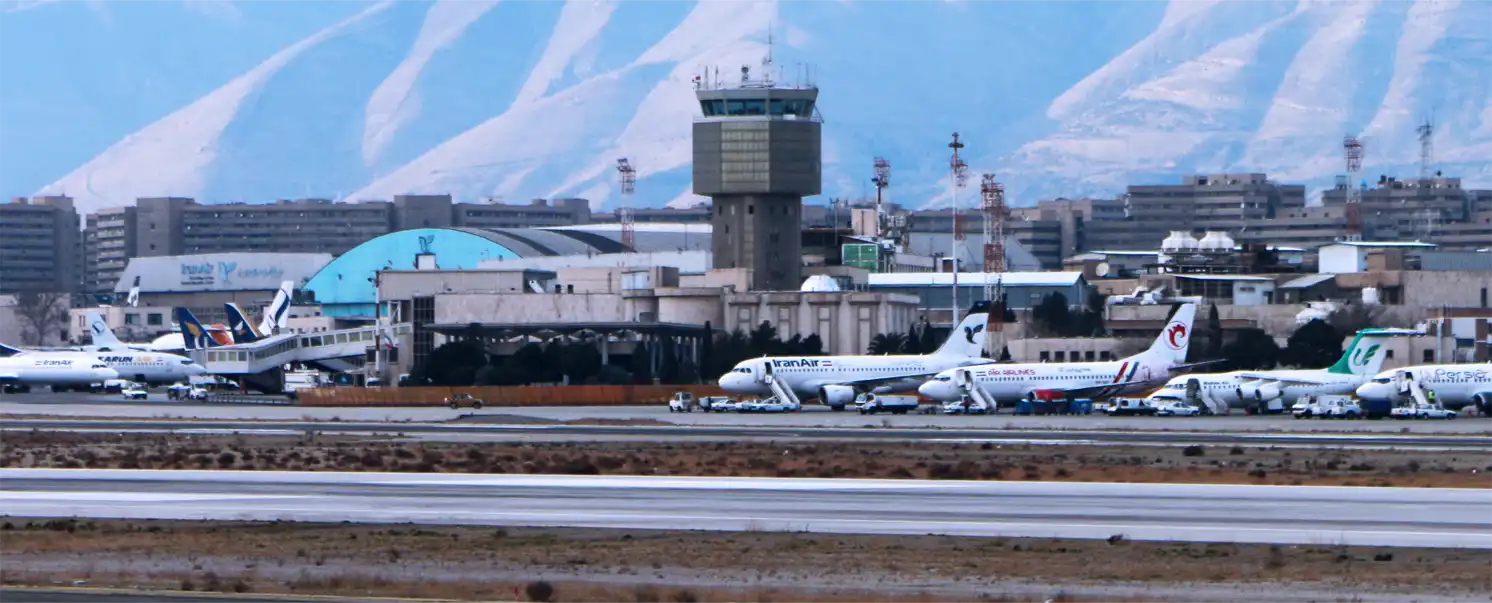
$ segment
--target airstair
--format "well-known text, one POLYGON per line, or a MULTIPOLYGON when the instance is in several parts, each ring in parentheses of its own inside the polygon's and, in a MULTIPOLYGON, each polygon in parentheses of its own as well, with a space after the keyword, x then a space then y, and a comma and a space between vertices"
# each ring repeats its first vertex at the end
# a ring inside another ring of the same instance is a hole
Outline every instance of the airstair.
POLYGON ((770 362, 767 362, 761 377, 764 384, 768 386, 773 395, 779 400, 795 407, 801 409, 802 405, 798 396, 793 392, 791 388, 775 377, 772 371, 772 366, 770 362))
POLYGON ((1395 372, 1393 380, 1401 399, 1408 396, 1416 405, 1431 406, 1432 404, 1424 390, 1410 372, 1401 370, 1395 372))
POLYGON ((955 385, 974 403, 970 410, 979 409, 987 413, 992 414, 997 411, 998 407, 997 401, 990 396, 979 386, 970 369, 960 369, 955 372, 955 385))
POLYGON ((1216 397, 1213 393, 1202 387, 1199 379, 1189 379, 1186 384, 1186 401, 1199 407, 1204 415, 1228 415, 1230 411, 1228 403, 1216 397))

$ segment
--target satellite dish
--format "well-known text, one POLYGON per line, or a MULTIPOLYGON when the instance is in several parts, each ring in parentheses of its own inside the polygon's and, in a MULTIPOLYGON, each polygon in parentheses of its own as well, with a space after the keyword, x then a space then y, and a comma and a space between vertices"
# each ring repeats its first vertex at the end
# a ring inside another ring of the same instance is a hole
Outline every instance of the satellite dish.
POLYGON ((1108 276, 1110 272, 1111 268, 1110 264, 1107 262, 1099 262, 1095 267, 1095 275, 1101 277, 1108 276))

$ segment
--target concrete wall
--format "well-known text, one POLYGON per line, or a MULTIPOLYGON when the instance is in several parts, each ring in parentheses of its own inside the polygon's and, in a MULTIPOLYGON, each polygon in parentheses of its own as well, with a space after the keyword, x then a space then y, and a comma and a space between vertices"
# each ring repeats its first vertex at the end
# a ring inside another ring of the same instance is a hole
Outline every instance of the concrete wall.
POLYGON ((1101 361, 1111 359, 1118 355, 1123 342, 1115 338, 1035 338, 1012 340, 1008 343, 1012 360, 1019 362, 1058 362, 1057 353, 1062 352, 1062 362, 1091 361, 1101 361))
POLYGON ((905 333, 919 316, 916 296, 851 292, 825 293, 782 292, 768 293, 726 294, 723 327, 726 331, 740 330, 749 332, 763 321, 773 323, 782 338, 816 334, 824 341, 825 351, 831 354, 864 354, 872 338, 879 333, 905 333))

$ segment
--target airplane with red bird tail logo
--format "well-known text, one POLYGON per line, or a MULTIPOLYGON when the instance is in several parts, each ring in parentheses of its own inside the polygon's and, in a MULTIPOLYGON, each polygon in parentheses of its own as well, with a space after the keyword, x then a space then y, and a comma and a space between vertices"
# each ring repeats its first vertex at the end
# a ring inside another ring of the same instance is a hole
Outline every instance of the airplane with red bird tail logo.
POLYGON ((959 400, 977 386, 983 395, 996 401, 1013 401, 1025 398, 1034 398, 1037 391, 1050 391, 1061 397, 1105 398, 1150 389, 1164 382, 1176 371, 1193 366, 1185 364, 1196 304, 1180 304, 1148 350, 1120 360, 1096 362, 999 364, 948 369, 938 374, 918 389, 923 396, 946 402, 959 400))

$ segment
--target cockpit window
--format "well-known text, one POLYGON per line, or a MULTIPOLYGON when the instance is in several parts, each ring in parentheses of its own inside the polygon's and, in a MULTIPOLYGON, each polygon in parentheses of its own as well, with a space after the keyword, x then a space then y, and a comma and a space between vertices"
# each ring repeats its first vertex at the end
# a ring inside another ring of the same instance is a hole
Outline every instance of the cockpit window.
POLYGON ((185 366, 189 366, 193 364, 193 360, 189 359, 182 359, 184 360, 180 360, 180 364, 185 366))
POLYGON ((934 377, 934 380, 937 381, 944 382, 951 381, 951 377, 944 375, 934 377))

